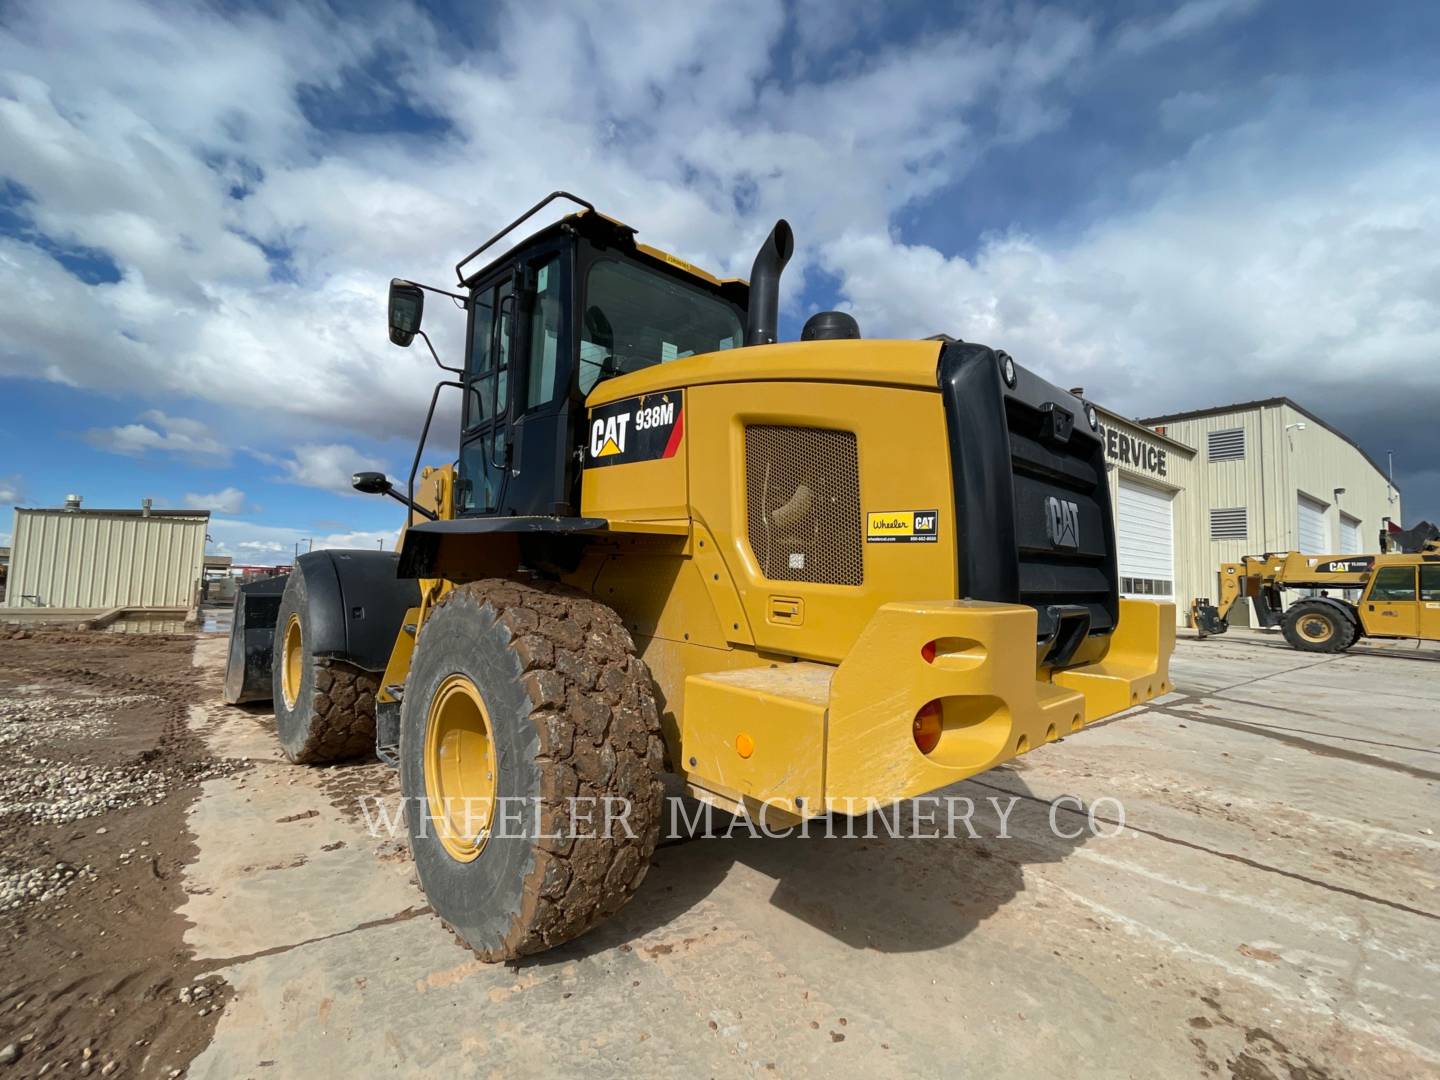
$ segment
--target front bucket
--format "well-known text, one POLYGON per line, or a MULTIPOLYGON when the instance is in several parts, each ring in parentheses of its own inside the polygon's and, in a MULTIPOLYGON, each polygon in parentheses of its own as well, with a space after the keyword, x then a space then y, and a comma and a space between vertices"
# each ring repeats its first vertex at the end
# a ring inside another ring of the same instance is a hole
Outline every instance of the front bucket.
POLYGON ((279 577, 242 585, 237 589, 223 695, 226 704, 235 704, 270 700, 272 696, 272 669, 275 629, 282 597, 288 578, 279 577))

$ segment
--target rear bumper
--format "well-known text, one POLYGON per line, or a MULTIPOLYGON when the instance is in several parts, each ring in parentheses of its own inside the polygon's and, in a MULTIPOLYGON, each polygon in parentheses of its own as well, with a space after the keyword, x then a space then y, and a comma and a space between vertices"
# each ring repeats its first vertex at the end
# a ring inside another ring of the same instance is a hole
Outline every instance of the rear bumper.
POLYGON ((1036 610, 1028 605, 959 600, 886 604, 879 609, 839 668, 802 664, 689 678, 682 741, 691 784, 733 802, 765 805, 804 816, 887 803, 935 791, 1170 691, 1168 664, 1175 637, 1174 605, 1148 601, 1121 600, 1119 624, 1101 660, 1053 673, 1037 665, 1036 610), (916 712, 933 700, 941 701, 944 720, 939 742, 928 755, 917 749, 912 731, 916 712), (938 643, 933 662, 921 655, 928 642, 938 643))

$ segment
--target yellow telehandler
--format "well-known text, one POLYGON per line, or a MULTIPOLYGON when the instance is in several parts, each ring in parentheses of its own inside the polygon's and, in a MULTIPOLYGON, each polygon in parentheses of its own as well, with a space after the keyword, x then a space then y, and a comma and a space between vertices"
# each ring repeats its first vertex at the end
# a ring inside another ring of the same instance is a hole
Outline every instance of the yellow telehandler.
POLYGON ((373 751, 399 769, 417 875, 434 909, 483 958, 499 961, 568 941, 621 907, 640 885, 661 828, 663 772, 677 773, 691 794, 719 808, 789 822, 930 793, 1168 692, 1174 607, 1118 597, 1115 534, 1095 409, 1023 368, 1003 351, 951 339, 863 340, 851 315, 828 311, 809 318, 798 342, 777 343, 778 280, 794 246, 789 225, 779 221, 756 256, 749 281, 723 279, 637 240, 635 231, 568 193, 554 192, 457 264, 458 293, 396 279, 389 294, 390 339, 402 347, 421 337, 425 293, 450 297, 467 315, 466 361, 434 389, 457 388, 464 401, 456 464, 419 471, 429 417, 404 492, 378 473, 356 474, 357 490, 393 496, 410 511, 398 552, 319 552, 301 556, 282 593, 239 598, 226 697, 273 700, 281 742, 291 760, 310 764, 373 751), (499 241, 557 199, 580 207, 499 255, 499 241))
POLYGON ((1201 638, 1227 631, 1230 612, 1238 601, 1250 597, 1261 627, 1280 627, 1287 641, 1297 650, 1332 653, 1347 650, 1362 637, 1440 640, 1440 541, 1431 540, 1417 553, 1318 555, 1289 552, 1244 557, 1241 562, 1222 564, 1219 573, 1220 594, 1217 605, 1203 597, 1192 602, 1191 619, 1201 638), (1302 597, 1286 609, 1281 591, 1286 589, 1324 590, 1325 594, 1302 597), (1356 592, 1358 599, 1327 595, 1331 589, 1356 592))

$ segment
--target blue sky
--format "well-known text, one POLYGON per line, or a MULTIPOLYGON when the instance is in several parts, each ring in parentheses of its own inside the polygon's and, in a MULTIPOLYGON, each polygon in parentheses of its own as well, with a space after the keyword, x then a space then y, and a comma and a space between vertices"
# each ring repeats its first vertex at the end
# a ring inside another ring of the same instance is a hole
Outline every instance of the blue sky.
MULTIPOLYGON (((566 186, 641 229, 643 238, 722 272, 740 273, 776 216, 794 223, 800 249, 787 274, 783 331, 794 337, 807 311, 850 309, 870 336, 950 334, 1003 347, 1050 377, 1135 416, 1286 393, 1350 433, 1379 461, 1394 449, 1407 520, 1440 520, 1440 480, 1431 434, 1440 402, 1440 83, 1440 9, 1434 5, 1194 0, 1173 4, 803 3, 565 5, 5 5, 0 20, 0 504, 56 504, 72 490, 94 505, 210 506, 217 549, 254 562, 283 559, 300 539, 328 545, 387 542, 398 522, 391 503, 346 491, 356 467, 404 476, 435 373, 424 356, 386 343, 383 292, 392 275, 446 282, 456 257, 544 192, 566 186)), ((455 350, 461 321, 437 306, 426 323, 441 350, 455 350)))

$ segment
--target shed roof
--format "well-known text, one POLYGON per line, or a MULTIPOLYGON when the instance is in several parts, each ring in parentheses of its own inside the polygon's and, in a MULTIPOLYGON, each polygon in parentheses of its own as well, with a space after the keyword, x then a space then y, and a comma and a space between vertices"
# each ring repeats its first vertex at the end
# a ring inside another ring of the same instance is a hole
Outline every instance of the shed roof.
POLYGON ((1398 492, 1399 487, 1367 452, 1352 438, 1325 420, 1288 397, 1280 396, 1251 401, 1170 414, 1142 419, 1141 423, 1148 426, 1236 413, 1254 412, 1264 408, 1287 406, 1349 444, 1398 492))
POLYGON ((153 509, 147 512, 140 509, 114 509, 96 508, 16 507, 20 513, 84 516, 93 517, 145 517, 175 519, 210 520, 211 510, 161 510, 153 509))

